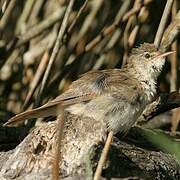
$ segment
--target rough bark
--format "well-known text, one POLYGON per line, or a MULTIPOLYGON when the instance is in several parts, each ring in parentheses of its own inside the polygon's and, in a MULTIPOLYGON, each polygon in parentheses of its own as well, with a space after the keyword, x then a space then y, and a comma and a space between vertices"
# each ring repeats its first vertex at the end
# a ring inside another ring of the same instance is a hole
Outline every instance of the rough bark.
MULTIPOLYGON (((174 156, 162 152, 153 145, 144 134, 147 134, 144 129, 135 127, 136 128, 132 128, 125 140, 128 143, 123 143, 117 139, 112 145, 108 162, 103 172, 103 176, 108 177, 112 177, 125 178, 131 176, 146 179, 150 179, 154 178, 161 179, 176 179, 180 178, 180 167, 174 156)), ((52 179, 52 165, 54 153, 57 122, 53 120, 53 122, 44 123, 32 130, 26 138, 13 150, 0 153, 0 165, 1 169, 0 174, 0 179, 52 179)), ((63 178, 84 179, 85 177, 91 179, 101 153, 103 141, 106 137, 105 126, 104 122, 97 122, 93 119, 87 118, 81 117, 74 115, 66 114, 66 121, 65 125, 63 145, 61 150, 63 155, 60 173, 63 178)), ((172 93, 172 94, 160 97, 153 103, 149 107, 147 111, 147 117, 156 116, 163 109, 167 110, 175 105, 177 108, 177 97, 177 93, 172 93)), ((5 147, 13 147, 11 143, 17 144, 19 140, 18 136, 22 138, 25 134, 24 133, 25 129, 10 129, 17 134, 9 135, 10 131, 3 128, 1 129, 2 135, 0 139, 2 144, 1 149, 5 147), (8 137, 12 137, 7 140, 6 136, 8 137)), ((176 139, 180 139, 180 137, 176 135, 176 139)), ((148 130, 148 133, 154 133, 148 130)))
MULTIPOLYGON (((135 177, 143 179, 180 179, 180 167, 175 157, 169 154, 164 153, 156 149, 152 150, 154 148, 150 144, 144 148, 137 147, 137 145, 143 146, 142 136, 140 128, 133 128, 125 140, 128 140, 128 143, 122 142, 115 138, 110 151, 107 163, 104 169, 103 174, 104 177, 124 178, 130 177, 135 177), (142 144, 138 144, 134 145, 131 143, 139 140, 142 144)), ((53 156, 54 139, 55 141, 56 122, 50 122, 42 125, 33 130, 13 151, 1 152, 0 157, 0 163, 1 167, 0 175, 0 179, 52 179, 51 172, 53 156)), ((80 147, 79 151, 83 154, 83 158, 75 157, 79 158, 78 165, 72 161, 71 169, 75 168, 76 171, 72 170, 68 167, 66 172, 61 172, 64 176, 65 179, 91 179, 101 153, 103 146, 102 142, 97 143, 96 135, 94 134, 91 138, 95 145, 89 146, 84 149, 80 144, 80 139, 77 138, 76 142, 80 147)), ((72 140, 72 144, 76 141, 72 140)), ((73 148, 71 153, 74 153, 73 148)), ((68 156, 69 151, 65 156, 68 156)))

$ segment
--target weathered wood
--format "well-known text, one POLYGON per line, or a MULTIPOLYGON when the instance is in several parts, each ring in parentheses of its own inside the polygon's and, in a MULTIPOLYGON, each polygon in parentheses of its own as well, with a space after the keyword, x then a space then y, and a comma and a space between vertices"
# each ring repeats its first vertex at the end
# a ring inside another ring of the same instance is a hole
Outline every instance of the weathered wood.
MULTIPOLYGON (((2 167, 0 173, 0 179, 51 179, 51 170, 53 157, 56 127, 56 122, 49 122, 42 125, 33 130, 14 150, 9 152, 4 152, 0 154, 0 160, 2 167)), ((106 167, 104 168, 103 175, 105 177, 123 178, 131 176, 146 179, 180 179, 180 167, 174 156, 164 153, 160 151, 158 152, 151 150, 140 148, 134 145, 125 143, 115 139, 114 143, 112 145, 106 167)), ((74 133, 68 135, 69 140, 65 138, 64 144, 68 140, 70 144, 65 144, 65 148, 69 147, 70 149, 65 149, 67 152, 63 156, 63 162, 66 162, 67 168, 63 167, 60 172, 65 179, 84 179, 86 178, 91 179, 101 153, 103 145, 97 138, 101 138, 95 134, 101 132, 95 127, 95 132, 90 135, 87 131, 86 127, 82 134, 84 137, 79 138, 80 132, 75 131, 75 130, 70 123, 66 128, 72 128, 74 133), (88 139, 89 144, 88 146, 86 143, 86 139, 88 139), (68 165, 68 160, 71 161, 68 165), (91 141, 89 141, 90 137, 91 141)), ((141 139, 141 133, 139 133, 140 129, 133 128, 132 130, 136 140, 141 139)), ((133 138, 130 132, 126 139, 130 138, 133 143, 133 138)), ((89 125, 94 122, 89 119, 89 125)), ((79 125, 77 120, 77 125, 79 125)))
MULTIPOLYGON (((9 156, 8 160, 3 165, 0 173, 1 177, 4 177, 8 179, 11 179, 19 177, 28 178, 32 176, 33 177, 37 175, 41 178, 41 176, 46 179, 51 179, 51 172, 52 164, 56 142, 55 135, 57 126, 56 121, 52 122, 46 123, 34 129, 15 149, 13 154, 9 156)), ((79 174, 83 175, 85 170, 84 161, 83 159, 93 145, 105 139, 106 135, 104 130, 105 128, 101 121, 97 121, 93 119, 76 116, 77 115, 66 114, 66 121, 64 131, 64 137, 62 143, 62 150, 61 148, 62 157, 60 173, 62 177, 79 174), (80 119, 83 118, 83 121, 80 119)))
MULTIPOLYGON (((128 143, 133 143, 136 145, 128 144, 118 144, 118 141, 112 145, 107 166, 103 172, 103 175, 107 177, 118 177, 122 178, 131 176, 140 178, 151 179, 155 177, 158 179, 176 179, 180 178, 180 168, 175 158, 171 155, 160 152, 153 144, 144 137, 144 130, 137 128, 132 128, 126 139, 128 143), (151 150, 144 150, 148 148, 151 150), (137 146, 142 148, 135 147, 137 146)), ((102 147, 102 141, 106 138, 105 125, 103 122, 92 119, 66 113, 64 136, 62 147, 62 159, 60 173, 63 178, 80 179, 86 178, 91 179, 101 153, 102 147)), ((52 122, 44 123, 43 124, 35 128, 13 151, 1 152, 0 157, 0 165, 1 169, 0 174, 0 179, 52 179, 52 165, 55 147, 55 135, 57 126, 56 121, 52 122)), ((174 95, 180 95, 176 93, 162 96, 151 104, 147 109, 147 117, 155 116, 158 115, 161 110, 168 110, 172 107, 177 106, 177 98, 174 98, 174 95)), ((11 129, 17 134, 11 134, 9 128, 7 131, 3 128, 0 132, 2 131, 1 142, 8 145, 14 142, 17 143, 17 137, 23 137, 27 131, 25 128, 19 129, 11 129), (6 137, 10 136, 7 141, 6 137)))

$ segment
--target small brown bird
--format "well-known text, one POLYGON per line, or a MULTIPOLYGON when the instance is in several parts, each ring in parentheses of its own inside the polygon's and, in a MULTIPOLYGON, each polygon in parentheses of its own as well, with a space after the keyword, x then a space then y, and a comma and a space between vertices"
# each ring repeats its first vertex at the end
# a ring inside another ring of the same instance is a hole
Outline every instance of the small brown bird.
POLYGON ((73 114, 96 119, 97 120, 103 120, 106 124, 109 131, 125 133, 130 129, 147 105, 151 102, 156 92, 156 81, 162 69, 165 62, 165 57, 174 52, 173 51, 164 53, 159 50, 152 44, 144 43, 139 47, 133 49, 128 61, 128 64, 122 69, 112 69, 97 71, 91 71, 84 74, 78 80, 74 81, 67 91, 48 103, 38 108, 21 113, 10 119, 4 126, 14 126, 17 122, 27 120, 25 119, 52 116, 58 116, 60 107, 64 105, 65 110, 73 114))
MULTIPOLYGON (((136 121, 148 103, 150 103, 156 93, 156 82, 157 78, 160 73, 165 62, 165 57, 173 52, 164 53, 159 50, 153 44, 145 43, 138 48, 133 49, 128 61, 128 64, 122 69, 113 69, 98 71, 91 71, 83 75, 76 81, 72 83, 68 90, 53 100, 38 108, 24 112, 10 119, 4 126, 13 126, 27 119, 32 118, 51 116, 58 116, 64 107, 64 118, 65 122, 64 127, 64 135, 62 141, 62 145, 60 150, 62 155, 60 163, 60 168, 56 168, 58 172, 56 174, 60 174, 61 178, 81 174, 81 178, 83 179, 82 174, 86 174, 86 169, 87 161, 84 162, 84 158, 89 152, 92 146, 106 137, 106 130, 110 131, 108 137, 112 137, 112 135, 118 132, 123 133, 127 133, 128 131, 136 121)), ((3 170, 3 174, 7 175, 9 172, 19 178, 25 172, 37 173, 36 168, 30 168, 28 163, 30 162, 31 167, 36 167, 37 165, 42 165, 41 170, 47 171, 51 168, 51 163, 46 158, 52 155, 52 150, 54 147, 54 137, 57 125, 55 121, 50 124, 45 124, 40 127, 43 129, 36 128, 30 136, 29 144, 27 146, 28 138, 25 138, 24 147, 22 143, 17 151, 13 154, 13 158, 9 159, 7 166, 3 170), (45 146, 42 154, 36 153, 34 149, 37 145, 37 133, 40 144, 45 136, 41 133, 44 133, 44 126, 48 127, 50 132, 45 142, 48 141, 48 146, 45 146), (14 157, 19 157, 17 162, 11 161, 14 157), (35 145, 31 141, 36 142, 35 145)), ((98 179, 98 173, 95 173, 94 179, 98 179)), ((60 142, 55 141, 57 145, 60 142)), ((101 172, 102 168, 101 170, 96 172, 101 172)))

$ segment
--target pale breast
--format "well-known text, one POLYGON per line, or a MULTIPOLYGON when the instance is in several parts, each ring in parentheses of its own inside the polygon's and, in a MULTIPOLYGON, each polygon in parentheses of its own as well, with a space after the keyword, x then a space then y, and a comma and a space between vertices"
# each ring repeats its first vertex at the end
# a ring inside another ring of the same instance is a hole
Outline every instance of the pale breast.
POLYGON ((156 85, 155 81, 151 80, 149 81, 143 81, 141 82, 144 92, 146 100, 144 101, 146 101, 146 105, 150 103, 150 101, 151 103, 156 93, 156 85))
POLYGON ((144 109, 144 103, 142 103, 140 99, 135 101, 137 102, 135 103, 133 102, 132 104, 122 98, 116 98, 106 94, 106 95, 101 96, 96 98, 85 104, 86 103, 80 104, 78 104, 68 107, 68 111, 73 114, 80 115, 86 117, 92 118, 99 121, 105 122, 108 130, 110 131, 111 130, 115 133, 119 132, 126 133, 132 126, 140 115, 144 109))

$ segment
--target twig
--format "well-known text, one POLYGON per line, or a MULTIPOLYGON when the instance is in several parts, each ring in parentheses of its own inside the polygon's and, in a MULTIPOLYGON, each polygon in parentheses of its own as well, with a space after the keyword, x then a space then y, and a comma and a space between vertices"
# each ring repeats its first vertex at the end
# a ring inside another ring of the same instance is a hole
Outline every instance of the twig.
POLYGON ((71 33, 71 32, 73 29, 78 19, 86 7, 88 3, 89 0, 86 0, 78 12, 78 13, 69 27, 67 31, 67 33, 71 33))
MULTIPOLYGON (((177 41, 175 41, 172 45, 172 50, 176 52, 174 53, 170 56, 171 60, 170 63, 171 61, 171 74, 170 87, 170 91, 175 91, 177 90, 176 86, 177 76, 177 41)), ((177 4, 176 0, 175 0, 172 8, 172 21, 173 21, 176 15, 177 11, 177 4)))
POLYGON ((10 55, 11 55, 14 50, 15 47, 18 40, 18 38, 14 37, 10 42, 6 44, 6 48, 4 52, 4 53, 1 54, 1 60, 0 67, 3 65, 6 60, 7 59, 8 59, 10 55))
MULTIPOLYGON (((123 41, 124 45, 124 52, 123 56, 122 67, 125 65, 127 60, 130 48, 129 47, 128 41, 130 37, 129 32, 133 22, 136 16, 135 15, 137 14, 132 13, 131 16, 127 16, 129 17, 124 31, 123 41)), ((135 13, 139 12, 142 6, 142 2, 140 0, 136 0, 134 3, 133 8, 134 10, 138 9, 139 10, 135 13)), ((127 12, 123 18, 123 20, 126 19, 126 17, 125 19, 127 12)))
MULTIPOLYGON (((172 50, 173 50, 176 52, 170 56, 171 60, 170 62, 171 64, 171 72, 170 87, 170 91, 176 91, 177 89, 176 85, 177 81, 177 46, 178 48, 177 43, 179 42, 175 41, 172 45, 172 50)), ((172 110, 171 125, 171 132, 174 133, 176 132, 179 122, 180 118, 180 109, 174 109, 176 110, 172 110)), ((172 11, 172 19, 174 19, 176 15, 177 11, 177 0, 175 0, 173 4, 172 11)))
POLYGON ((124 15, 122 21, 125 21, 129 19, 129 17, 133 16, 134 15, 139 12, 142 7, 145 6, 146 6, 154 0, 145 0, 143 4, 143 1, 141 1, 141 2, 136 5, 138 6, 135 6, 124 15))
POLYGON ((50 58, 49 63, 46 70, 43 78, 41 87, 40 88, 40 95, 42 96, 44 89, 47 83, 48 78, 53 64, 55 60, 60 48, 62 44, 62 39, 68 24, 68 19, 71 12, 72 8, 73 5, 75 0, 71 0, 69 4, 68 5, 67 9, 65 13, 63 21, 59 31, 57 39, 50 58))
POLYGON ((90 42, 85 46, 85 52, 87 52, 91 50, 93 48, 105 37, 109 34, 113 32, 114 30, 118 28, 121 22, 121 19, 123 23, 124 22, 128 19, 123 17, 127 16, 126 15, 126 14, 122 17, 121 15, 120 18, 116 19, 115 20, 113 24, 107 27, 98 35, 90 42))
POLYGON ((18 47, 29 41, 31 39, 36 36, 42 32, 46 29, 50 27, 62 18, 63 15, 65 10, 65 7, 60 7, 62 8, 58 8, 58 10, 57 10, 50 16, 49 17, 38 24, 34 26, 24 34, 22 34, 21 38, 16 47, 18 47))
POLYGON ((39 0, 37 1, 36 1, 34 5, 32 11, 31 9, 31 13, 29 19, 28 26, 31 27, 36 24, 37 24, 38 20, 38 15, 40 11, 43 6, 43 4, 45 0, 39 0))
POLYGON ((99 161, 96 170, 93 180, 99 180, 102 172, 103 167, 107 158, 107 157, 110 147, 113 137, 113 133, 111 130, 109 133, 104 147, 99 161))
MULTIPOLYGON (((73 5, 75 1, 76 0, 71 0, 69 3, 65 13, 63 21, 60 29, 58 35, 52 54, 50 58, 49 63, 45 72, 45 73, 40 90, 40 94, 42 97, 44 89, 48 79, 52 66, 60 48, 62 44, 62 39, 68 24, 68 19, 72 9, 73 5)), ((53 169, 53 178, 54 180, 58 180, 59 178, 59 173, 60 155, 60 151, 62 136, 63 131, 64 127, 64 115, 62 115, 62 118, 58 117, 57 132, 57 142, 56 140, 57 148, 55 154, 55 160, 53 166, 54 164, 52 171, 53 169)), ((62 114, 64 114, 64 109, 62 109, 62 114)))
POLYGON ((87 52, 94 48, 102 39, 115 30, 117 25, 116 24, 112 24, 112 25, 108 27, 104 30, 95 38, 85 46, 85 52, 87 52))
POLYGON ((171 128, 171 132, 174 134, 175 134, 179 124, 180 120, 180 108, 175 109, 173 110, 173 114, 171 118, 171 124, 172 124, 171 128))
POLYGON ((96 1, 92 1, 92 7, 91 11, 86 18, 82 26, 78 35, 78 38, 76 39, 81 40, 84 36, 85 34, 89 29, 94 20, 95 17, 98 12, 98 11, 102 5, 103 4, 103 0, 100 0, 96 1))
POLYGON ((164 94, 160 95, 157 99, 146 108, 142 115, 144 120, 149 120, 158 115, 162 113, 178 107, 180 107, 180 92, 179 94, 176 90, 175 92, 172 92, 168 94, 164 94))
POLYGON ((23 109, 26 109, 29 104, 31 98, 36 89, 39 82, 43 74, 48 63, 49 57, 49 53, 46 51, 42 57, 42 58, 36 72, 32 81, 30 85, 30 88, 25 100, 24 104, 23 105, 23 109))
POLYGON ((1 9, 2 13, 3 14, 4 14, 7 8, 10 1, 11 0, 7 0, 5 1, 1 1, 0 4, 1 9))
POLYGON ((134 4, 136 5, 134 7, 124 15, 122 20, 125 21, 129 19, 129 18, 137 13, 138 13, 142 6, 142 3, 138 3, 136 4, 137 1, 136 0, 134 4))
MULTIPOLYGON (((102 50, 103 52, 100 57, 97 61, 95 65, 94 63, 93 70, 95 70, 99 69, 102 64, 107 57, 107 53, 110 49, 114 48, 113 47, 119 39, 122 33, 121 34, 122 30, 117 28, 116 28, 112 36, 104 49, 102 50)), ((124 1, 117 14, 114 21, 115 24, 119 24, 123 16, 128 9, 129 6, 131 2, 131 0, 127 0, 125 1, 124 1)))
POLYGON ((130 34, 128 40, 128 47, 131 49, 134 45, 136 38, 140 28, 140 24, 137 24, 133 29, 130 34))
POLYGON ((180 10, 179 10, 176 16, 169 26, 168 27, 164 33, 163 36, 160 46, 160 48, 164 51, 165 51, 169 48, 176 38, 177 36, 180 32, 180 10))
POLYGON ((0 79, 2 80, 6 80, 10 78, 12 73, 12 67, 15 62, 17 59, 20 53, 20 50, 19 49, 15 49, 11 54, 7 60, 6 61, 1 68, 0 75, 0 79))
MULTIPOLYGON (((79 61, 80 57, 83 56, 84 53, 89 51, 96 47, 98 44, 100 42, 108 35, 117 29, 118 30, 119 30, 120 24, 123 16, 127 9, 128 9, 130 1, 126 0, 120 9, 120 11, 116 17, 114 21, 114 23, 107 27, 99 34, 91 41, 87 44, 81 53, 77 55, 72 53, 71 58, 73 55, 74 59, 71 63, 66 66, 62 72, 58 73, 56 77, 54 78, 54 82, 61 77, 62 77, 62 74, 67 74, 67 72, 72 72, 74 67, 75 67, 76 62, 79 61)), ((112 43, 111 46, 113 46, 112 43)), ((118 41, 118 38, 117 39, 118 41)))
POLYGON ((147 6, 143 6, 137 16, 137 22, 135 26, 131 32, 129 36, 128 43, 128 48, 131 49, 133 48, 131 47, 133 47, 137 36, 140 29, 140 26, 146 21, 149 14, 148 12, 150 11, 145 7, 147 6))
MULTIPOLYGON (((134 15, 134 13, 133 13, 129 16, 126 17, 126 13, 121 19, 121 15, 119 19, 118 17, 118 20, 116 19, 113 24, 103 29, 105 30, 101 31, 99 35, 98 35, 91 41, 86 45, 84 49, 80 54, 82 54, 86 52, 88 52, 94 48, 98 43, 104 39, 104 37, 105 37, 111 33, 118 28, 119 28, 121 22, 122 23, 123 23, 128 20, 128 18, 132 15, 134 15)), ((148 0, 143 4, 147 5, 152 1, 154 0, 148 0)), ((139 8, 137 12, 141 9, 139 8)))
POLYGON ((161 40, 163 36, 163 34, 167 20, 171 11, 172 6, 173 2, 173 0, 168 0, 165 7, 160 23, 160 24, 157 31, 155 38, 154 43, 156 47, 159 47, 161 40))
POLYGON ((61 106, 62 110, 61 108, 61 113, 57 118, 57 129, 56 133, 55 146, 55 158, 53 162, 52 170, 53 180, 60 180, 59 173, 61 161, 61 144, 63 137, 64 121, 64 110, 61 106))
POLYGON ((30 14, 34 4, 35 0, 27 0, 24 7, 23 11, 19 19, 18 20, 16 27, 15 34, 18 35, 22 33, 24 31, 26 31, 25 27, 25 23, 27 20, 30 14))
POLYGON ((5 27, 7 23, 12 12, 14 7, 15 7, 16 1, 17 0, 11 0, 10 3, 9 3, 7 8, 4 14, 3 15, 3 16, 0 21, 0 31, 4 30, 5 27))

